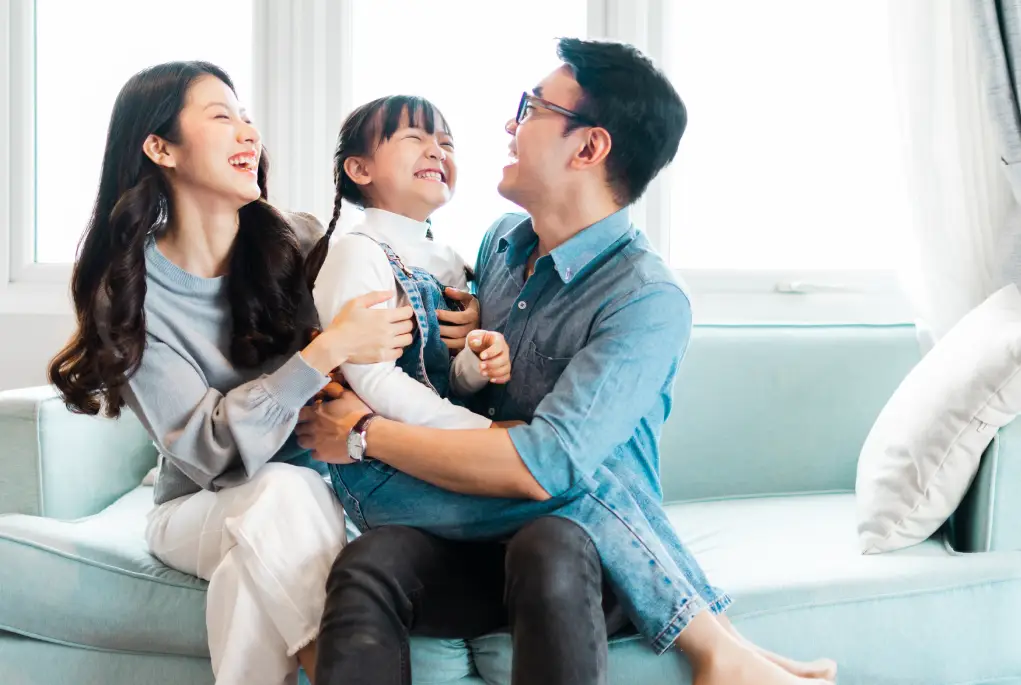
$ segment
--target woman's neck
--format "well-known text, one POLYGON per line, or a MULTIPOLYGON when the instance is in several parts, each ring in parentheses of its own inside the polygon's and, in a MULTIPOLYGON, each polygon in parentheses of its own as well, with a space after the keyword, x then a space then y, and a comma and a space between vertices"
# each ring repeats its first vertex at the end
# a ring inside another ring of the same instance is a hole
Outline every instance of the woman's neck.
POLYGON ((207 204, 201 204, 189 198, 177 196, 173 202, 173 216, 167 229, 157 240, 158 247, 163 255, 178 267, 199 277, 211 278, 227 274, 230 255, 238 230, 238 212, 236 208, 223 206, 212 208, 207 204))

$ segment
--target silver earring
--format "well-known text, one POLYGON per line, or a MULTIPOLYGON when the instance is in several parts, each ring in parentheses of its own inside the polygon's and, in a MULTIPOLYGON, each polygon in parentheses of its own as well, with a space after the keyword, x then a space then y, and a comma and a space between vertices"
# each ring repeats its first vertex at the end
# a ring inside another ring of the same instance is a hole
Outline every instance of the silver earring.
POLYGON ((158 200, 158 209, 156 219, 148 231, 148 235, 152 235, 162 228, 165 227, 169 220, 169 205, 166 197, 161 193, 158 200))

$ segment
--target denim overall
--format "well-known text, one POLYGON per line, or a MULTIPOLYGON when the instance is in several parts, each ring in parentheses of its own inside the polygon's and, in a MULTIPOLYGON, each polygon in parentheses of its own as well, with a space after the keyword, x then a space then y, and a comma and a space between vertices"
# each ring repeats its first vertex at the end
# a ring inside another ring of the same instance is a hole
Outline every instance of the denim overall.
MULTIPOLYGON (((385 525, 404 525, 424 530, 440 537, 458 540, 505 540, 530 521, 543 516, 558 516, 572 521, 584 529, 598 549, 606 577, 637 628, 660 653, 670 646, 678 633, 701 610, 723 613, 731 599, 710 584, 698 564, 680 544, 665 546, 659 535, 672 539, 676 534, 651 523, 642 512, 642 505, 624 482, 603 468, 594 488, 577 488, 544 502, 465 495, 442 489, 408 475, 378 460, 367 458, 361 462, 329 466, 332 484, 346 512, 361 531, 385 525)), ((405 372, 444 396, 449 383, 450 353, 440 338, 436 309, 447 309, 442 287, 434 276, 422 269, 406 267, 390 247, 380 243, 389 260, 396 280, 414 309, 417 325, 413 341, 396 363, 405 372)))
POLYGON ((450 353, 441 337, 436 310, 449 310, 443 293, 444 287, 432 274, 422 268, 405 266, 390 246, 384 243, 378 243, 386 254, 399 287, 403 290, 414 312, 416 323, 412 344, 407 347, 396 363, 404 372, 427 386, 442 397, 447 397, 449 389, 450 353))

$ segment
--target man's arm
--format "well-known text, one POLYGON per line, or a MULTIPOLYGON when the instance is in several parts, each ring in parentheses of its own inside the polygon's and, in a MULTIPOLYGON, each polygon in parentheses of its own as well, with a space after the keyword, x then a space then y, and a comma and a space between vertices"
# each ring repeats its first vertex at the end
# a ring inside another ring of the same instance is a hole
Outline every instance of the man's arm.
POLYGON ((549 495, 539 484, 519 456, 505 428, 496 428, 477 430, 449 430, 418 427, 384 419, 379 419, 370 423, 367 433, 367 453, 403 472, 444 489, 465 494, 539 500, 549 499, 549 495))
POLYGON ((648 284, 610 304, 595 326, 586 346, 574 356, 552 390, 539 404, 529 425, 509 428, 508 434, 519 456, 546 492, 555 497, 589 480, 616 448, 631 439, 640 421, 658 402, 663 401, 665 414, 669 412, 670 398, 661 399, 665 386, 676 370, 690 339, 692 316, 688 298, 676 283, 661 282, 648 284))
MULTIPOLYGON (((687 298, 674 284, 652 284, 622 300, 598 325, 588 345, 575 355, 549 395, 539 405, 530 424, 484 430, 438 430, 405 425, 383 419, 372 422, 367 432, 367 453, 397 469, 442 488, 466 494, 513 497, 543 500, 560 494, 588 479, 617 446, 630 438, 636 426, 662 390, 690 336, 691 314, 687 298)), ((318 450, 326 460, 335 455, 329 441, 343 439, 366 408, 356 397, 344 397, 302 417, 312 425, 298 427, 305 447, 318 450)))

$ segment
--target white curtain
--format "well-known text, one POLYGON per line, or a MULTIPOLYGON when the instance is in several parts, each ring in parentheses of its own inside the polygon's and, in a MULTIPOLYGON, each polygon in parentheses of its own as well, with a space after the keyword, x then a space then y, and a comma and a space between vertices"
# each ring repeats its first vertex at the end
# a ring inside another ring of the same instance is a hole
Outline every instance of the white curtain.
POLYGON ((943 335, 962 316, 1000 286, 1014 279, 1021 262, 1021 243, 1015 202, 1001 167, 997 138, 984 93, 979 50, 969 3, 958 0, 889 0, 893 76, 903 137, 906 181, 913 211, 910 229, 911 252, 905 258, 905 285, 916 306, 923 348, 943 335))

